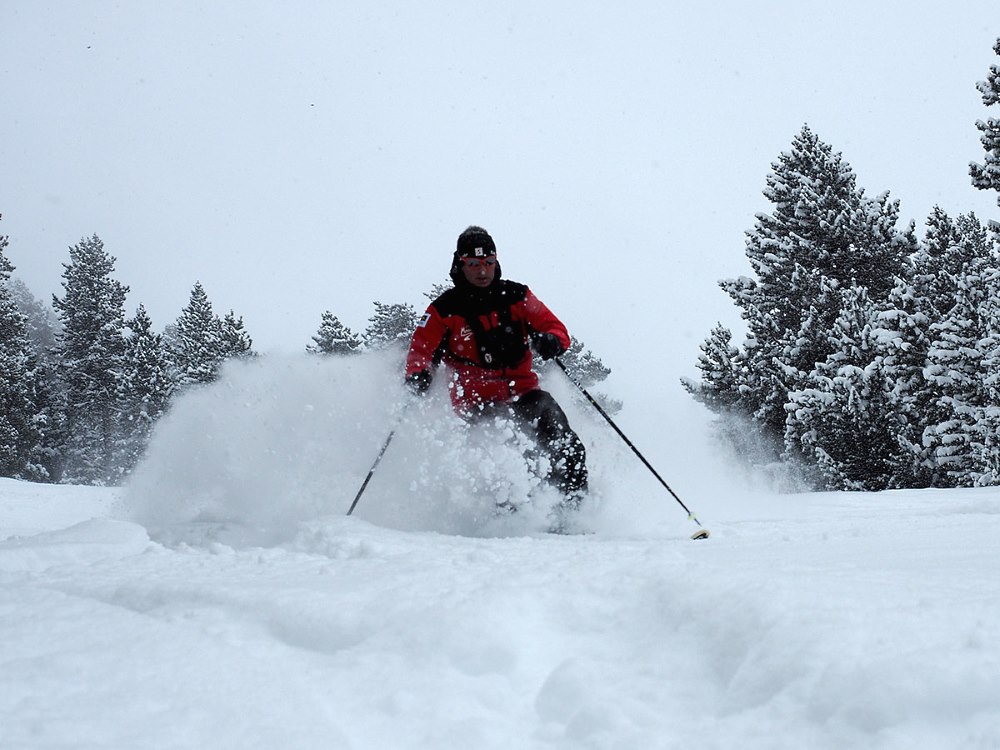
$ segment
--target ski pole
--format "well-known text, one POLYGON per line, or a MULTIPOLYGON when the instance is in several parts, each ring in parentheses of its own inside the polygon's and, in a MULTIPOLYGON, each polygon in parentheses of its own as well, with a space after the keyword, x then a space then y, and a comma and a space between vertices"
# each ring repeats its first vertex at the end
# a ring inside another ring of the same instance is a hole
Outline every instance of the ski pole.
POLYGON ((389 432, 389 433, 368 473, 356 495, 346 515, 350 516, 354 511, 374 473, 385 453, 395 434, 395 428, 389 432))
POLYGON ((703 527, 701 523, 639 450, 617 425, 609 415, 586 389, 569 371, 559 357, 554 357, 555 361, 568 378, 580 391, 622 439, 673 498, 687 513, 689 518, 695 522, 701 528, 690 537, 693 539, 704 539, 709 537, 709 531, 703 527))
POLYGON ((382 444, 382 448, 375 457, 375 461, 372 466, 368 471, 368 475, 362 483, 357 495, 354 496, 354 501, 347 510, 347 515, 351 515, 357 506, 359 501, 369 483, 385 453, 389 448, 389 444, 396 435, 396 431, 406 415, 407 408, 414 402, 414 398, 409 398, 403 404, 396 415, 396 419, 392 428, 382 444))
POLYGON ((413 399, 409 399, 403 405, 396 418, 395 424, 386 438, 378 454, 347 512, 348 517, 352 514, 359 502, 377 467, 382 459, 395 435, 397 429, 405 414, 406 410, 413 401, 413 399))

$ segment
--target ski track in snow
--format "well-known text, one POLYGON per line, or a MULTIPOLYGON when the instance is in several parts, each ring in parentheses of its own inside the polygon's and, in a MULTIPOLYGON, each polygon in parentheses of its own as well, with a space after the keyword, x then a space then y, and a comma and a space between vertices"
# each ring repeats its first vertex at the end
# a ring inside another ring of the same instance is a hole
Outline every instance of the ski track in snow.
POLYGON ((0 748, 959 748, 1000 748, 1000 492, 994 489, 782 496, 734 490, 693 498, 713 537, 701 543, 686 539, 696 527, 581 408, 567 408, 589 447, 598 500, 584 520, 594 534, 555 537, 544 533, 546 494, 510 518, 493 518, 485 508, 491 492, 532 492, 517 446, 489 450, 490 434, 464 433, 448 418, 440 393, 405 423, 354 517, 342 516, 399 408, 380 401, 394 368, 363 357, 350 363, 262 364, 230 372, 220 385, 183 399, 158 432, 148 460, 128 489, 41 486, 0 479, 0 748), (332 396, 345 379, 356 383, 350 403, 332 396))

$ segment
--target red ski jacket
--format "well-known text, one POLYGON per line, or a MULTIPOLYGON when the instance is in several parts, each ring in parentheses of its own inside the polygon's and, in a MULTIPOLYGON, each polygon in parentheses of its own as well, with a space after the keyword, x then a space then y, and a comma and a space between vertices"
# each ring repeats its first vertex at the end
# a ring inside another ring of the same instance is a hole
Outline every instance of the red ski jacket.
POLYGON ((553 333, 567 350, 570 345, 570 337, 564 325, 526 286, 505 280, 498 280, 487 290, 451 288, 431 303, 412 337, 405 368, 407 376, 425 371, 430 373, 440 361, 450 370, 449 389, 453 403, 461 411, 487 403, 509 400, 539 387, 538 375, 533 371, 529 339, 534 333, 553 333))

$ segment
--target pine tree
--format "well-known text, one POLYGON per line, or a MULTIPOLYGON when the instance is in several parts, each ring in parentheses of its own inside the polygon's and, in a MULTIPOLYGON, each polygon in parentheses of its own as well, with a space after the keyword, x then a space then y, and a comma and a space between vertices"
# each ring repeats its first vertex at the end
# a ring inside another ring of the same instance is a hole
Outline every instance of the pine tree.
POLYGON ((130 473, 145 451, 154 425, 167 409, 174 387, 170 372, 170 363, 162 336, 152 331, 152 323, 144 307, 140 304, 134 317, 127 322, 128 334, 126 340, 125 362, 120 385, 121 412, 118 467, 123 474, 130 473))
POLYGON ((982 355, 983 387, 985 404, 983 408, 980 426, 982 435, 981 443, 977 446, 979 475, 975 483, 981 485, 1000 485, 1000 269, 995 266, 984 272, 986 290, 985 297, 980 308, 980 319, 984 333, 979 343, 982 355))
POLYGON ((901 453, 889 486, 896 488, 928 487, 934 483, 935 463, 923 439, 932 405, 938 397, 937 389, 923 376, 930 344, 929 331, 931 320, 927 298, 922 293, 924 286, 919 277, 912 276, 908 279, 899 278, 880 317, 881 325, 890 333, 893 350, 884 355, 883 369, 889 389, 890 409, 898 424, 896 439, 901 453))
POLYGON ((29 339, 36 354, 44 359, 55 349, 60 328, 59 322, 51 308, 41 300, 35 297, 24 283, 19 278, 10 278, 9 287, 14 300, 25 319, 29 339))
POLYGON ((720 323, 712 331, 709 337, 700 346, 702 353, 699 357, 697 366, 701 373, 701 382, 683 378, 682 384, 689 393, 715 413, 723 413, 733 407, 739 399, 739 375, 741 353, 732 343, 732 332, 720 323))
POLYGON ((117 452, 120 380, 124 361, 124 301, 129 288, 111 278, 116 260, 106 252, 102 241, 95 235, 70 248, 71 263, 64 265, 64 298, 53 297, 53 304, 62 322, 63 328, 58 346, 60 379, 65 389, 65 411, 66 445, 64 453, 65 468, 62 480, 66 482, 105 484, 114 482, 118 477, 114 463, 117 452))
POLYGON ((923 441, 928 459, 935 467, 935 484, 969 486, 978 482, 984 467, 982 463, 984 438, 982 421, 988 398, 983 381, 985 373, 983 340, 989 335, 984 317, 984 306, 989 302, 986 283, 995 264, 989 232, 973 214, 960 216, 947 230, 934 236, 948 238, 937 250, 937 276, 930 281, 933 319, 927 332, 930 341, 924 375, 934 392, 934 398, 926 407, 923 441))
MULTIPOLYGON (((915 377, 911 371, 897 383, 898 405, 906 423, 899 439, 909 446, 914 472, 911 486, 950 486, 956 482, 942 463, 941 442, 947 432, 964 423, 955 419, 952 402, 947 398, 952 381, 941 374, 947 369, 947 360, 956 358, 940 337, 955 339, 961 326, 968 330, 968 301, 957 307, 956 302, 961 296, 959 286, 976 285, 991 263, 987 231, 972 213, 953 219, 936 206, 928 218, 925 239, 913 256, 907 299, 897 306, 903 315, 899 320, 901 332, 913 346, 907 357, 909 368, 920 367, 920 378, 915 377)), ((978 330, 967 332, 966 350, 979 349, 975 339, 980 334, 978 330)))
POLYGON ((0 234, 0 477, 35 478, 36 472, 31 469, 32 458, 36 454, 41 441, 37 420, 37 405, 33 399, 32 382, 34 374, 34 353, 29 339, 25 316, 19 310, 10 289, 10 275, 14 268, 4 254, 9 238, 0 234))
POLYGON ((708 365, 709 378, 690 390, 710 407, 721 409, 757 424, 762 440, 780 454, 784 445, 786 409, 789 393, 807 388, 814 367, 837 349, 828 334, 841 312, 841 291, 856 286, 864 289, 875 305, 884 302, 892 290, 895 278, 906 273, 907 257, 918 246, 912 228, 897 230, 898 202, 890 201, 886 192, 872 200, 866 197, 849 165, 805 125, 793 141, 791 151, 782 154, 768 177, 764 194, 774 206, 772 212, 758 215, 755 228, 747 234, 746 253, 755 275, 719 282, 740 308, 748 329, 742 348, 736 349, 716 329, 704 344, 702 364, 708 365), (730 362, 719 370, 707 357, 730 362))
MULTIPOLYGON (((1000 118, 989 118, 976 122, 976 127, 981 133, 980 139, 985 152, 984 164, 970 163, 970 174, 974 186, 978 189, 1000 191, 1000 118)), ((1000 65, 992 64, 986 80, 978 82, 976 86, 982 96, 983 104, 988 107, 1000 104, 1000 65)), ((1000 55, 1000 38, 993 47, 995 54, 1000 55)), ((1000 194, 997 199, 1000 206, 1000 194)))
POLYGON ((163 339, 171 364, 171 374, 177 388, 214 382, 217 378, 223 361, 233 358, 249 358, 257 356, 252 347, 252 340, 245 328, 243 319, 231 311, 221 320, 215 313, 201 282, 196 282, 190 294, 189 301, 174 324, 167 326, 163 339))
POLYGON ((981 334, 978 312, 980 292, 970 281, 979 282, 969 275, 958 280, 958 297, 950 318, 931 326, 932 338, 925 374, 941 393, 935 404, 936 420, 925 429, 924 438, 937 465, 949 480, 941 482, 949 486, 971 486, 976 483, 980 469, 977 454, 981 455, 982 434, 979 424, 985 404, 985 391, 983 385, 983 358, 978 346, 981 334))
POLYGON ((196 282, 191 292, 188 304, 182 311, 175 324, 169 331, 167 340, 175 381, 179 388, 194 384, 203 384, 215 381, 220 366, 225 357, 220 320, 213 313, 212 305, 201 283, 196 282))
POLYGON ((25 479, 42 482, 59 480, 62 469, 62 448, 66 441, 65 434, 64 402, 59 382, 56 352, 61 326, 51 307, 35 297, 20 279, 10 278, 8 284, 14 300, 25 319, 31 354, 29 358, 28 391, 34 414, 33 427, 38 436, 38 441, 31 453, 28 464, 22 474, 25 479))
POLYGON ((237 358, 251 358, 257 356, 252 347, 252 340, 245 328, 242 317, 237 317, 232 309, 222 320, 220 326, 220 335, 221 351, 224 359, 237 358))
POLYGON ((960 246, 960 236, 957 224, 948 214, 936 205, 927 220, 924 241, 913 256, 914 279, 915 287, 922 299, 922 304, 935 323, 945 318, 954 302, 953 274, 960 273, 967 260, 954 250, 960 246))
POLYGON ((758 279, 747 284, 722 282, 744 312, 757 334, 797 330, 800 312, 818 288, 820 276, 833 279, 841 286, 857 284, 867 287, 873 299, 884 299, 892 286, 892 275, 913 244, 894 229, 898 219, 898 202, 890 202, 886 193, 871 201, 857 185, 855 174, 841 156, 805 126, 792 143, 792 151, 782 154, 769 176, 764 194, 774 205, 773 213, 758 215, 756 228, 747 235, 747 255, 758 279))
POLYGON ((375 301, 375 313, 369 319, 369 324, 363 335, 364 342, 367 347, 373 349, 380 349, 392 346, 406 346, 416 329, 419 318, 413 306, 409 303, 394 303, 388 304, 375 301))
POLYGON ((741 402, 740 383, 747 381, 745 370, 745 354, 732 344, 732 332, 719 322, 700 347, 702 352, 698 359, 697 366, 701 373, 700 381, 682 377, 681 384, 695 399, 703 404, 717 416, 713 423, 714 440, 722 450, 747 466, 761 466, 769 463, 780 450, 774 443, 773 433, 762 433, 759 422, 754 421, 741 402))
POLYGON ((311 353, 328 354, 347 354, 356 353, 360 350, 362 343, 360 339, 330 311, 325 311, 321 317, 321 323, 316 335, 312 337, 314 344, 306 346, 306 351, 311 353))
POLYGON ((446 282, 433 284, 430 290, 423 295, 433 302, 445 292, 454 286, 453 282, 449 278, 446 282))
POLYGON ((791 460, 800 461, 817 487, 837 490, 880 490, 891 486, 903 451, 896 438, 899 426, 892 399, 893 380, 888 375, 891 363, 902 342, 896 334, 882 327, 881 317, 863 286, 851 286, 841 293, 841 311, 827 335, 831 351, 823 362, 818 362, 801 388, 790 393, 786 407, 786 455, 791 460))
POLYGON ((887 227, 894 223, 897 207, 884 196, 874 202, 866 200, 849 165, 806 126, 794 140, 790 152, 782 154, 767 182, 764 194, 775 206, 772 214, 759 214, 756 229, 748 234, 747 254, 757 278, 722 282, 724 287, 742 309, 748 328, 749 388, 743 389, 760 421, 778 428, 784 425, 784 392, 795 385, 773 377, 775 359, 798 371, 808 372, 825 353, 800 337, 803 312, 808 311, 816 318, 815 330, 828 330, 838 312, 835 300, 824 308, 817 305, 819 298, 834 299, 823 290, 856 283, 867 285, 875 299, 889 293, 885 278, 891 279, 903 253, 898 240, 887 227))
POLYGON ((571 336, 571 343, 569 348, 559 357, 573 378, 582 384, 585 388, 589 388, 604 380, 610 375, 611 371, 591 350, 585 348, 581 341, 571 336))
POLYGON ((30 379, 30 397, 35 410, 34 424, 41 438, 32 453, 23 475, 25 479, 40 482, 61 482, 64 466, 64 453, 67 442, 66 417, 66 399, 55 360, 44 356, 40 356, 35 359, 30 379))

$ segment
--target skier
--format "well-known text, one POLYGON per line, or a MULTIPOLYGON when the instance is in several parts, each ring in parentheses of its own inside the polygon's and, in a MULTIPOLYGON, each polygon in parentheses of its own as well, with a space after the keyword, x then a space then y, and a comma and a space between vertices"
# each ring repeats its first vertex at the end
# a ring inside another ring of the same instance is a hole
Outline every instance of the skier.
POLYGON ((541 388, 533 367, 529 341, 544 360, 561 355, 571 344, 565 325, 524 285, 502 278, 494 241, 484 228, 472 225, 459 235, 450 271, 454 285, 430 304, 412 336, 405 367, 406 383, 416 394, 427 391, 438 363, 443 362, 450 372, 448 386, 452 401, 459 414, 470 421, 496 415, 508 415, 533 439, 551 467, 545 479, 562 493, 561 511, 577 510, 586 492, 588 479, 584 446, 569 424, 566 415, 552 396, 541 388))

